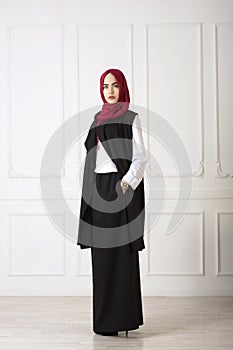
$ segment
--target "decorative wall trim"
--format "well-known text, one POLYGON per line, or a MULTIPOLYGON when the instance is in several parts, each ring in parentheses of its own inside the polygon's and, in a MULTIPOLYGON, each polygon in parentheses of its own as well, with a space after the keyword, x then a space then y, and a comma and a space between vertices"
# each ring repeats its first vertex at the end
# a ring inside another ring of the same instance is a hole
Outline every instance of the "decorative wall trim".
MULTIPOLYGON (((185 214, 188 215, 197 215, 201 216, 201 259, 200 263, 201 269, 199 273, 175 273, 171 271, 172 272, 164 273, 155 273, 151 272, 150 262, 151 242, 150 237, 151 231, 150 229, 150 233, 147 235, 148 241, 148 245, 146 255, 147 253, 147 271, 145 275, 148 277, 169 276, 192 276, 190 277, 197 276, 204 276, 205 274, 205 226, 204 222, 205 216, 205 211, 202 211, 198 212, 190 212, 185 214)), ((173 212, 166 212, 168 211, 161 213, 161 216, 166 215, 173 215, 180 214, 182 213, 178 213, 174 214, 173 212)), ((154 214, 149 214, 152 215, 154 214)))
MULTIPOLYGON (((7 65, 8 87, 8 111, 9 121, 8 128, 9 126, 8 133, 8 178, 41 178, 40 174, 32 174, 20 173, 15 170, 13 162, 12 151, 12 130, 11 132, 12 125, 11 104, 12 106, 11 95, 11 36, 13 30, 23 30, 21 29, 30 30, 35 28, 39 28, 43 29, 52 27, 56 27, 58 29, 60 37, 60 50, 61 54, 60 58, 61 66, 61 83, 60 88, 61 100, 62 108, 60 113, 61 115, 61 123, 63 123, 65 119, 64 118, 64 46, 64 36, 63 25, 56 25, 50 24, 52 25, 9 25, 5 28, 7 28, 8 49, 7 50, 7 65)), ((43 177, 46 178, 51 178, 55 177, 64 178, 65 176, 65 168, 64 163, 60 174, 53 174, 43 177)), ((63 138, 63 150, 64 148, 64 136, 63 138)))
MULTIPOLYGON (((33 217, 36 216, 46 216, 47 218, 47 213, 32 213, 16 212, 12 212, 8 214, 8 226, 9 230, 8 251, 8 271, 7 276, 10 277, 36 277, 51 276, 56 277, 61 276, 65 277, 66 275, 66 243, 65 236, 63 236, 63 269, 64 273, 52 274, 29 274, 25 273, 18 274, 14 274, 10 271, 12 271, 11 263, 12 259, 11 248, 10 250, 12 237, 11 226, 11 221, 12 217, 17 216, 33 217)), ((63 218, 64 226, 65 228, 65 213, 53 213, 50 215, 56 216, 60 216, 63 218)))
POLYGON ((232 26, 233 28, 233 23, 217 23, 213 24, 214 47, 215 69, 215 102, 216 124, 216 137, 217 143, 216 141, 217 146, 216 153, 217 158, 216 163, 215 178, 233 178, 233 173, 231 172, 226 171, 222 169, 221 159, 220 148, 220 134, 219 123, 220 119, 219 110, 219 84, 218 63, 218 53, 219 55, 218 46, 218 31, 219 27, 226 26, 232 26))
MULTIPOLYGON (((197 170, 190 174, 185 174, 182 176, 180 176, 170 174, 163 177, 167 178, 188 177, 196 177, 200 178, 204 177, 204 114, 203 109, 204 111, 203 104, 203 27, 202 23, 147 23, 145 25, 146 47, 146 57, 147 55, 146 64, 147 90, 147 107, 149 110, 149 100, 148 96, 149 86, 149 56, 148 52, 149 48, 148 42, 149 32, 149 27, 160 26, 180 26, 182 25, 188 27, 192 26, 196 26, 199 32, 200 42, 200 55, 199 59, 200 63, 200 86, 201 106, 200 121, 201 129, 200 134, 201 132, 201 146, 200 144, 201 152, 201 158, 198 163, 197 170)), ((160 177, 160 174, 155 174, 154 177, 160 177)))
MULTIPOLYGON (((227 199, 225 200, 233 199, 233 189, 229 188, 218 189, 206 188, 204 189, 198 188, 192 190, 192 195, 191 200, 201 200, 199 201, 208 200, 212 200, 227 199)), ((41 192, 37 190, 30 190, 24 189, 20 190, 10 189, 0 190, 0 201, 14 201, 21 200, 19 201, 37 200, 41 200, 41 192)), ((64 198, 67 200, 79 200, 81 197, 81 190, 78 190, 76 186, 75 188, 70 188, 63 191, 64 197, 59 196, 56 190, 54 191, 46 191, 46 198, 52 200, 64 200, 64 198)), ((179 193, 179 189, 171 189, 166 189, 166 196, 165 201, 170 200, 176 200, 179 193)), ((152 189, 150 193, 154 201, 163 199, 161 191, 152 189)))
POLYGON ((222 270, 221 265, 221 248, 220 229, 220 216, 223 214, 233 215, 233 212, 225 211, 220 211, 216 212, 215 210, 216 222, 216 237, 215 235, 216 241, 216 255, 217 259, 216 264, 216 276, 223 276, 232 277, 233 275, 233 271, 230 273, 225 273, 220 270, 222 270))

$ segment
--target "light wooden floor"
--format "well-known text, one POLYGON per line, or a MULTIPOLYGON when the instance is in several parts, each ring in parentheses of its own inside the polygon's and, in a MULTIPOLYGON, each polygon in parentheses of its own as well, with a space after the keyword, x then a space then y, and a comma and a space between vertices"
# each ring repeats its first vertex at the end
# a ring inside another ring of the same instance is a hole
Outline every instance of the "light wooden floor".
POLYGON ((182 350, 197 349, 214 350, 233 349, 233 297, 143 297, 143 308, 144 324, 138 330, 130 331, 127 339, 124 332, 120 332, 117 337, 105 337, 92 332, 92 297, 0 297, 0 350, 47 350, 54 349, 58 350, 97 349, 101 350, 108 349, 133 349, 182 350))

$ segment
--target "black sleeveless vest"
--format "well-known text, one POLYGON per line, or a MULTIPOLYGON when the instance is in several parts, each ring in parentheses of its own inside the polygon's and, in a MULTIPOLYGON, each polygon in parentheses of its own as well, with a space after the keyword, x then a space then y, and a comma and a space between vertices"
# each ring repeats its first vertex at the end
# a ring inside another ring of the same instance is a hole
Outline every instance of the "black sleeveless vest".
MULTIPOLYGON (((128 109, 124 114, 116 118, 105 121, 103 124, 96 126, 97 120, 97 116, 100 112, 95 115, 94 120, 89 131, 89 133, 85 142, 85 146, 88 152, 94 147, 96 146, 96 132, 104 147, 110 157, 115 164, 118 170, 123 176, 128 170, 132 161, 132 142, 130 143, 119 142, 115 144, 103 142, 112 139, 125 139, 132 140, 133 135, 132 132, 132 126, 136 113, 128 109), (116 158, 119 153, 124 155, 125 158, 116 158)), ((95 167, 95 164, 92 165, 95 167)))
MULTIPOLYGON (((96 126, 98 113, 94 116, 94 120, 90 128, 86 139, 84 143, 87 151, 84 170, 83 181, 83 190, 86 189, 89 196, 88 203, 91 196, 91 190, 93 186, 95 175, 94 171, 96 166, 96 143, 97 145, 96 132, 109 156, 115 164, 121 179, 127 172, 132 162, 132 154, 133 150, 132 137, 133 139, 132 126, 136 113, 128 109, 123 115, 106 121, 102 124, 96 126), (104 142, 112 139, 121 140, 115 143, 113 142, 104 142), (123 157, 118 157, 120 153, 123 157)), ((139 230, 138 237, 136 232, 135 235, 138 238, 130 243, 130 247, 132 251, 137 251, 145 248, 143 236, 145 212, 144 185, 144 181, 143 178, 135 190, 129 187, 128 191, 133 191, 133 197, 131 203, 125 208, 129 221, 133 220, 139 213, 143 212, 142 218, 137 228, 139 230)), ((89 206, 83 198, 83 195, 81 199, 80 218, 83 220, 85 213, 89 206)), ((85 232, 81 232, 82 229, 81 220, 79 226, 79 235, 77 244, 81 245, 81 249, 90 247, 81 243, 81 237, 85 237, 85 232)))

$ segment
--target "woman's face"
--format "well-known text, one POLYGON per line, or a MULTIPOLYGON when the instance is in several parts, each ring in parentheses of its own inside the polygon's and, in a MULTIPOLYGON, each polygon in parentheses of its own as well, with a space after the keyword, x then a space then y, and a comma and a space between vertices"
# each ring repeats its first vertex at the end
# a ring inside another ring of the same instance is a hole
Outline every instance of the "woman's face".
POLYGON ((119 96, 119 85, 117 82, 115 77, 110 73, 108 73, 105 78, 104 80, 103 89, 103 93, 105 98, 108 103, 114 103, 118 102, 119 96))

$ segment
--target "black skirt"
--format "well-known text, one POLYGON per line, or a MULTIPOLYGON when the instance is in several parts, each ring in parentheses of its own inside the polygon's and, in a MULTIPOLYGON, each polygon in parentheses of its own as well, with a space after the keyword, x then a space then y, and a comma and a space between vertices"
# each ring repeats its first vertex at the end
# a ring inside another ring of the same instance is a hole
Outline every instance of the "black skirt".
MULTIPOLYGON (((93 331, 102 332, 123 331, 136 329, 143 324, 143 318, 141 292, 139 259, 138 250, 134 251, 130 248, 130 244, 106 248, 91 247, 92 267, 93 293, 93 331)), ((116 183, 119 178, 119 173, 109 173, 97 174, 96 179, 96 184, 98 191, 103 198, 110 201, 114 191, 109 189, 115 188, 116 183)), ((86 214, 92 216, 92 220, 98 225, 98 220, 101 220, 101 213, 99 216, 93 215, 90 206, 86 214)), ((103 213, 102 220, 107 215, 103 213)))

